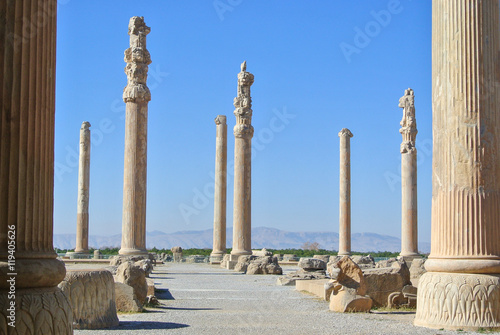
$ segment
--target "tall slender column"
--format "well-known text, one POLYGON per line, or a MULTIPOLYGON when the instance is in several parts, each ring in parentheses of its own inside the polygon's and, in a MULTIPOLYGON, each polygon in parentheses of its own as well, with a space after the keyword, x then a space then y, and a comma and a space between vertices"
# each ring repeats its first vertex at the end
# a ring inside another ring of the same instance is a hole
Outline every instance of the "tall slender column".
POLYGON ((226 115, 218 115, 215 120, 216 128, 216 157, 215 180, 214 209, 214 221, 213 244, 213 250, 211 254, 211 260, 216 261, 220 261, 226 252, 226 212, 227 168, 227 132, 226 115))
POLYGON ((402 197, 402 211, 401 256, 411 259, 418 256, 418 240, 417 207, 417 151, 415 146, 415 142, 417 134, 414 101, 414 91, 410 88, 405 91, 405 95, 399 99, 399 107, 403 109, 403 117, 400 123, 401 127, 400 132, 402 135, 402 142, 400 147, 401 155, 402 197))
POLYGON ((254 81, 254 75, 246 71, 246 61, 241 64, 241 71, 238 75, 238 85, 237 96, 234 100, 236 123, 234 128, 235 142, 234 187, 233 226, 233 247, 231 254, 236 256, 243 255, 249 255, 252 253, 251 248, 251 141, 254 131, 251 121, 252 116, 250 88, 254 81))
POLYGON ((88 244, 89 212, 89 189, 90 157, 90 142, 91 138, 90 133, 90 123, 85 121, 82 124, 80 131, 80 148, 79 165, 78 188, 77 219, 76 246, 75 253, 89 253, 88 244))
POLYGON ((17 0, 0 2, 0 104, 1 108, 0 137, 0 294, 0 334, 72 334, 72 312, 68 299, 56 285, 65 278, 65 264, 58 260, 53 248, 54 129, 55 104, 56 0, 17 0))
POLYGON ((339 183, 339 248, 338 255, 351 255, 351 186, 350 163, 350 138, 354 136, 349 129, 343 128, 338 135, 340 138, 340 163, 339 176, 340 174, 339 183))
POLYGON ((147 254, 146 245, 146 199, 147 177, 147 131, 148 103, 151 99, 150 91, 146 84, 147 78, 148 66, 151 62, 149 51, 146 48, 146 37, 151 28, 146 25, 143 17, 134 16, 130 20, 128 30, 130 37, 130 47, 125 52, 125 60, 126 64, 125 71, 128 79, 128 83, 123 92, 123 98, 126 105, 125 147, 124 170, 123 212, 122 223, 122 241, 119 253, 123 255, 142 255, 147 254))
POLYGON ((433 184, 431 253, 425 265, 428 271, 419 281, 418 300, 415 324, 434 328, 469 329, 500 327, 500 126, 499 98, 500 94, 500 64, 498 56, 500 49, 499 0, 441 0, 432 2, 433 10, 432 54, 433 73, 433 184))

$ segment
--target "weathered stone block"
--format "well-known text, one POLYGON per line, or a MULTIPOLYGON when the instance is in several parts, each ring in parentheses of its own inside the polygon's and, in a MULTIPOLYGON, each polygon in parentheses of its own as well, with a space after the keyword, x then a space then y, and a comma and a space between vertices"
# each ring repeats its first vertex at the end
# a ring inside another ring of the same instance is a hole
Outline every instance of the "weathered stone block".
POLYGON ((110 327, 118 325, 117 312, 115 302, 115 285, 112 274, 108 271, 104 270, 95 270, 91 271, 81 270, 68 270, 63 281, 58 285, 68 298, 71 304, 73 312, 73 324, 76 329, 98 329, 110 327))

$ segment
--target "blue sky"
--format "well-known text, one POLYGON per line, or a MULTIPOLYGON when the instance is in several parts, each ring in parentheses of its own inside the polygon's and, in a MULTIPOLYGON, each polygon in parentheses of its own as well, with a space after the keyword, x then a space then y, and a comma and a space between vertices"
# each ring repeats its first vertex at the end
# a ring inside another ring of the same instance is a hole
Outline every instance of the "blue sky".
POLYGON ((346 126, 355 135, 351 140, 352 210, 352 232, 375 232, 399 237, 401 232, 400 145, 399 122, 403 116, 397 102, 408 87, 414 88, 417 124, 419 228, 419 241, 430 241, 432 137, 431 118, 431 1, 394 0, 309 2, 228 0, 143 2, 123 0, 59 0, 58 11, 54 233, 75 233, 76 227, 79 129, 83 121, 90 121, 92 134, 90 197, 90 235, 108 235, 121 233, 125 105, 121 98, 126 82, 123 53, 130 43, 127 28, 130 16, 143 16, 151 31, 147 38, 151 59, 148 82, 153 97, 149 104, 147 229, 167 232, 210 229, 213 224, 213 176, 215 165, 215 115, 222 114, 228 117, 228 187, 227 226, 232 226, 233 173, 234 141, 232 130, 235 123, 233 99, 236 95, 237 75, 242 61, 247 60, 247 70, 256 76, 252 87, 254 138, 254 156, 252 170, 252 224, 292 231, 338 231, 339 131, 346 126))

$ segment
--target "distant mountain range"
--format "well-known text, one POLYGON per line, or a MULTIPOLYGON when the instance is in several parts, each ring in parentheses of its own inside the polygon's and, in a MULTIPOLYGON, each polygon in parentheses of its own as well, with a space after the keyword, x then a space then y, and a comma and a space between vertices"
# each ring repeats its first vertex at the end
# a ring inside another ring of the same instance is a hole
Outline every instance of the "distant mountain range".
MULTIPOLYGON (((338 233, 332 232, 289 232, 273 228, 261 227, 254 227, 252 231, 252 249, 266 248, 273 249, 287 249, 292 248, 299 249, 307 242, 318 242, 321 249, 332 250, 338 250, 338 233)), ((173 233, 165 233, 160 231, 146 232, 146 244, 147 248, 169 249, 174 246, 180 246, 187 249, 192 248, 212 248, 213 229, 199 231, 181 231, 173 233)), ((401 240, 395 237, 373 233, 358 233, 352 234, 351 241, 352 251, 367 252, 387 251, 396 252, 401 250, 401 240)), ((121 243, 121 234, 109 236, 89 236, 89 246, 94 248, 113 247, 119 247, 121 243)), ((76 234, 54 234, 54 247, 61 249, 75 249, 76 234)), ((419 245, 419 252, 430 253, 430 243, 422 241, 419 245)), ((227 232, 227 247, 232 246, 232 227, 227 232)))

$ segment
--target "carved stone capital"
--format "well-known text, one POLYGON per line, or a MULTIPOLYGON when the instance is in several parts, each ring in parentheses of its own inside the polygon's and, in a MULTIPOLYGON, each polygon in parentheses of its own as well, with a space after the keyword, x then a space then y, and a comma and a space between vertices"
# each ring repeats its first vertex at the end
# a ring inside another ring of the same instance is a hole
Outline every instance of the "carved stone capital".
POLYGON ((405 92, 404 96, 399 99, 399 107, 403 109, 403 117, 400 123, 401 127, 400 132, 403 137, 403 142, 411 141, 414 142, 416 138, 418 132, 416 128, 417 124, 416 123, 414 101, 414 91, 409 87, 405 92))
POLYGON ((226 124, 226 116, 224 115, 218 115, 215 119, 215 124, 217 125, 226 124))
POLYGON ((351 131, 347 128, 343 128, 338 134, 339 137, 346 136, 350 138, 354 136, 353 135, 351 131))
POLYGON ((146 47, 146 36, 150 31, 150 27, 146 26, 143 17, 134 16, 130 20, 128 30, 130 37, 130 47, 126 49, 124 59, 127 64, 125 68, 125 72, 127 76, 128 83, 123 92, 123 100, 126 102, 143 102, 151 100, 151 94, 149 89, 146 84, 147 80, 148 66, 151 62, 150 54, 146 47))
POLYGON ((88 121, 84 121, 83 123, 82 121, 81 129, 84 130, 90 130, 88 129, 92 126, 91 125, 88 121))
POLYGON ((254 133, 254 129, 252 125, 248 124, 236 124, 233 130, 234 132, 234 136, 240 138, 252 138, 254 133))
POLYGON ((235 97, 233 102, 235 109, 234 114, 236 117, 237 124, 250 124, 252 117, 252 101, 250 93, 250 87, 254 81, 254 77, 252 73, 246 72, 246 60, 241 65, 241 71, 238 75, 238 82, 237 97, 235 97))
POLYGON ((406 141, 401 143, 400 150, 401 154, 407 153, 411 153, 416 152, 416 150, 414 142, 410 141, 406 141))

